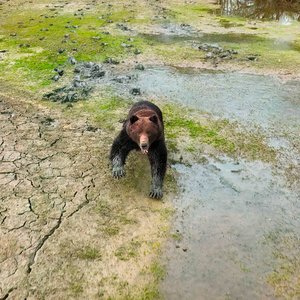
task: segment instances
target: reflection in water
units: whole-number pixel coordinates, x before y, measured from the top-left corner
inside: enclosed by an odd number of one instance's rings
[[[218,4],[222,5],[221,6],[222,12],[224,15],[232,15],[232,14],[245,12],[247,10],[248,6],[253,6],[253,1],[237,0],[218,0]]]
[[[228,15],[237,14],[249,16],[253,16],[259,18],[270,18],[279,20],[283,15],[295,19],[299,19],[300,13],[300,4],[299,0],[245,0],[218,0],[218,4],[220,4],[222,9],[223,14]]]

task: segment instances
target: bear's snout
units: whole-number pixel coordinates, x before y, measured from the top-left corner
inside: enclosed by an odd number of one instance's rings
[[[147,154],[148,152],[148,148],[149,148],[147,143],[142,143],[144,144],[140,144],[140,147],[143,154]]]
[[[147,135],[141,135],[140,140],[140,145],[139,145],[141,150],[143,154],[147,154],[148,153],[149,145],[149,139]]]

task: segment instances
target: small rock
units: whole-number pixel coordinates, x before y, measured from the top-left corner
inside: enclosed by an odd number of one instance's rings
[[[135,49],[134,52],[135,56],[136,55],[143,53],[138,49]]]
[[[77,79],[74,79],[72,83],[73,87],[78,88],[82,87],[84,84],[80,79],[81,78]]]
[[[60,49],[62,48],[58,49],[58,53],[61,54],[65,52],[65,49]]]
[[[89,125],[86,127],[86,130],[92,132],[96,132],[98,129],[99,128]]]
[[[222,59],[231,57],[230,53],[228,53],[227,51],[222,53],[218,56],[221,58],[222,58]]]
[[[248,55],[246,58],[251,61],[256,61],[258,59],[257,55]]]
[[[132,88],[130,91],[131,94],[134,95],[141,95],[141,91],[140,88]]]
[[[56,75],[52,77],[52,80],[57,81],[61,78],[60,77],[59,75]]]
[[[64,74],[64,70],[57,68],[55,68],[54,71],[58,73],[58,75],[62,76]]]
[[[104,63],[107,63],[116,65],[120,63],[119,61],[112,58],[106,58],[104,61]]]
[[[19,47],[22,48],[30,48],[30,44],[19,44]]]
[[[55,119],[54,119],[51,117],[45,117],[45,119],[44,119],[40,122],[44,125],[49,126],[53,124],[54,122],[55,124]]]
[[[92,71],[91,76],[91,77],[95,79],[96,78],[101,78],[105,76],[105,71],[101,70],[96,70],[98,71]]]
[[[133,78],[129,75],[125,75],[127,76],[118,76],[112,79],[114,81],[120,83],[127,83]]]
[[[141,70],[141,71],[145,70],[145,67],[141,64],[137,64],[135,67],[136,70]]]
[[[121,46],[125,48],[129,48],[134,47],[132,45],[124,43],[121,43]]]
[[[98,41],[102,38],[97,36],[96,36],[91,38],[93,39],[91,40]]]
[[[212,52],[208,52],[205,56],[206,59],[210,59],[214,57],[213,53]]]
[[[126,25],[119,23],[117,25],[118,28],[124,31],[129,31],[130,30]]]
[[[84,67],[87,68],[92,68],[94,64],[93,62],[86,62],[85,64],[84,62]]]
[[[75,58],[71,56],[71,57],[68,58],[68,62],[73,65],[75,65],[77,62]]]

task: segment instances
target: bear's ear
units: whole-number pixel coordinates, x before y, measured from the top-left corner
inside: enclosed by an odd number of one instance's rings
[[[134,115],[130,117],[130,123],[133,124],[139,119],[136,115]]]
[[[158,123],[158,119],[156,115],[154,115],[150,117],[149,120],[156,124]]]

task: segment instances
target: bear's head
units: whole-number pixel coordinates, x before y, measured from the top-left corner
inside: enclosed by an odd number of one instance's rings
[[[157,140],[161,137],[163,133],[162,124],[158,116],[153,110],[144,109],[138,111],[131,115],[127,121],[126,126],[126,131],[129,136],[134,142],[138,144],[143,154],[147,154],[150,147],[153,142]]]

